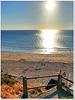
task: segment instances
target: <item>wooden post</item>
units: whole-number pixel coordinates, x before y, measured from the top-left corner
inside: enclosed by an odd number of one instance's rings
[[[62,75],[59,74],[58,77],[58,81],[57,85],[59,88],[62,84]]]
[[[23,98],[27,98],[28,96],[27,85],[27,78],[25,77],[23,77]]]

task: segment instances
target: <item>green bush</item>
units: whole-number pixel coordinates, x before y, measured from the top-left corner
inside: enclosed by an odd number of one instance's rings
[[[5,83],[8,84],[13,84],[17,82],[17,81],[12,78],[12,75],[6,74],[1,74],[1,85]]]
[[[61,96],[61,99],[73,99],[73,96],[71,96],[65,97]]]

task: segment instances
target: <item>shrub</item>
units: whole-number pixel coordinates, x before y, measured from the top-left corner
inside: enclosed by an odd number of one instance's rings
[[[62,99],[73,99],[73,96],[71,96],[65,97],[61,96]]]
[[[6,74],[1,74],[1,85],[5,83],[8,84],[13,84],[17,82],[17,81],[12,78],[12,75]]]

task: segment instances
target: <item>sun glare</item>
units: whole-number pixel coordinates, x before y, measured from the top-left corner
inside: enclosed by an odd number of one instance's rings
[[[45,55],[46,54],[50,53],[54,51],[54,49],[53,49],[55,44],[54,40],[56,37],[56,32],[59,30],[42,30],[41,33],[42,33],[41,36],[43,39],[42,44],[43,48],[47,48],[46,49]]]
[[[46,4],[46,8],[49,10],[53,10],[55,7],[55,2],[53,0],[49,0]]]

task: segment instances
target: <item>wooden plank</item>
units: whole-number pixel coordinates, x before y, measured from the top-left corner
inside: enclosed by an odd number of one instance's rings
[[[57,85],[58,87],[62,85],[62,75],[59,74],[58,76],[58,80]]]
[[[51,76],[48,76],[36,77],[27,78],[27,80],[32,79],[42,78],[53,77],[57,77],[59,75],[55,75]]]
[[[25,77],[23,77],[23,98],[27,98],[28,96],[27,85],[27,78]]]
[[[73,83],[73,81],[63,77],[62,75],[62,78],[72,83]]]
[[[41,86],[29,88],[26,89],[34,89],[42,87],[50,86],[54,85],[58,85],[56,84],[51,84],[49,85]]]

